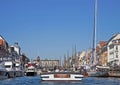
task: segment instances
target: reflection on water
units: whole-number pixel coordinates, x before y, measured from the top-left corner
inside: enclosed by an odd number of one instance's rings
[[[35,76],[37,77],[25,77],[13,78],[4,80],[0,80],[0,85],[120,85],[120,78],[93,78],[95,77],[84,78],[82,81],[78,82],[47,82],[43,81],[45,82],[41,81],[39,76]]]
[[[17,78],[13,78],[4,80],[0,80],[0,85],[34,85],[32,84],[36,85],[39,85],[40,83],[40,78],[38,77],[21,77]]]
[[[80,82],[41,82],[42,85],[84,85]]]

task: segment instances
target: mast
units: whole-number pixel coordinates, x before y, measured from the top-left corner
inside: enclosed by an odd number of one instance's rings
[[[97,23],[97,0],[95,0],[95,4],[94,15],[94,26],[93,39],[93,49],[92,58],[93,56],[92,60],[93,58],[92,63],[93,64],[97,63],[96,62],[96,35]]]
[[[69,62],[69,51],[67,51],[67,68],[68,70],[70,65]]]
[[[72,66],[75,67],[76,63],[75,64],[76,54],[76,46],[74,47],[72,47]]]
[[[76,50],[76,43],[75,45],[75,49],[74,47],[75,53],[74,52],[75,59],[75,68],[77,65],[77,61]]]
[[[74,57],[74,50],[72,46],[72,66],[74,63],[74,59],[73,61]]]
[[[61,58],[60,56],[59,66],[61,67]]]

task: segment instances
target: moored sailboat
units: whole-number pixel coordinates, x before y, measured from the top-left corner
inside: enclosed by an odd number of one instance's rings
[[[88,76],[93,77],[108,77],[109,75],[108,76],[108,71],[109,67],[101,66],[97,66],[97,62],[96,53],[96,36],[97,22],[97,0],[95,0],[95,5],[94,18],[94,26],[93,39],[93,44],[92,57],[92,63],[91,68],[92,68],[90,72],[88,72]]]
[[[106,66],[96,66],[96,69],[92,71],[88,72],[88,75],[91,77],[108,77],[110,75],[108,73],[110,68]]]

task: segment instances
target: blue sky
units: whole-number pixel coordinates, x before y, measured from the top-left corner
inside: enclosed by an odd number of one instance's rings
[[[18,42],[21,47],[23,53],[24,52],[29,58],[33,59],[39,56],[42,58],[54,59],[58,59],[64,56],[69,50],[69,55],[73,54],[72,53],[72,49],[76,44],[77,50],[77,51],[81,51],[86,50],[91,47],[92,47],[93,24],[94,14],[94,0],[0,0],[0,34],[8,41],[9,45],[11,45],[15,43],[13,42]],[[97,29],[97,42],[103,40],[107,41],[114,33],[116,33],[120,32],[120,0],[98,0],[98,4]]]

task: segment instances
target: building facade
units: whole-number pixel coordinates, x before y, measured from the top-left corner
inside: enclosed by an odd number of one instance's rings
[[[115,34],[115,36],[114,34],[110,40],[109,40],[107,45],[108,55],[108,61],[112,66],[116,65],[120,65],[120,34]]]
[[[107,46],[105,41],[100,41],[96,48],[97,55],[97,59],[96,57],[98,64],[98,65],[107,66],[108,61],[106,60],[108,59],[107,54]]]
[[[0,34],[0,59],[5,58],[3,57],[8,57],[9,53],[8,49],[9,47],[7,42]]]
[[[108,55],[107,46],[105,45],[101,50],[100,56],[99,59],[99,64],[103,66],[107,66],[108,64]]]
[[[49,60],[45,59],[47,60],[40,60],[42,68],[43,67],[54,68],[56,65],[58,68],[59,64],[59,60]]]

